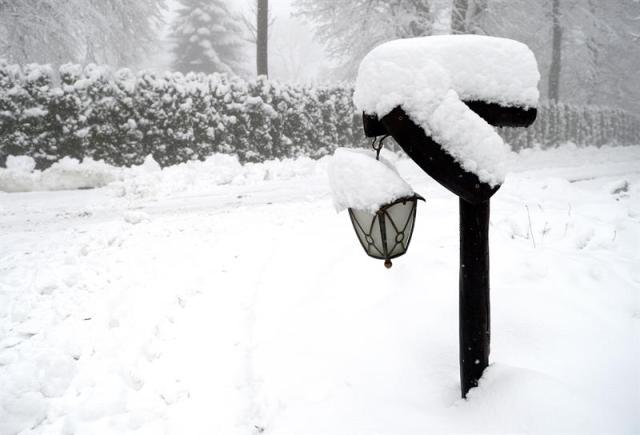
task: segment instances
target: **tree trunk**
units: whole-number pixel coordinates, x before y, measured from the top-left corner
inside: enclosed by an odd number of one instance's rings
[[[466,24],[467,28],[467,33],[478,34],[484,34],[485,32],[482,26],[481,21],[483,17],[487,11],[488,7],[488,0],[473,0],[473,4],[468,8]]]
[[[258,5],[257,10],[257,72],[258,76],[263,75],[268,77],[268,39],[269,15],[268,0],[257,0]]]
[[[451,34],[462,34],[467,33],[467,23],[466,19],[469,6],[469,0],[453,0],[452,4],[451,19]]]
[[[548,92],[548,99],[555,102],[559,101],[562,54],[562,42],[563,32],[560,21],[560,0],[552,0],[552,16],[553,24],[552,49],[551,64],[549,73]]]
[[[599,18],[599,10],[597,4],[597,0],[588,0],[589,12],[590,13],[594,22],[594,28],[587,38],[586,45],[591,58],[591,64],[589,78],[590,82],[587,91],[587,104],[591,105],[594,104],[600,93],[601,89],[599,85],[601,68],[600,61],[600,52],[599,31],[600,25],[596,22]]]
[[[96,63],[96,59],[94,45],[92,40],[88,37],[87,36],[86,41],[85,62],[87,64],[92,63]]]

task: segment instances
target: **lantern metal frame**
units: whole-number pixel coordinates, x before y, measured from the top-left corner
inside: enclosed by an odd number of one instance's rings
[[[391,260],[400,257],[406,253],[410,244],[415,226],[418,200],[426,201],[423,197],[415,193],[414,195],[400,198],[388,204],[382,206],[379,210],[374,213],[370,224],[368,230],[365,230],[355,214],[353,209],[349,209],[349,215],[354,229],[361,245],[369,257],[377,259],[383,259],[387,268],[392,266]],[[405,222],[399,223],[395,222],[388,210],[399,204],[405,204],[412,201],[412,208]],[[387,240],[387,224],[390,223],[394,230],[396,235],[395,240],[391,241]],[[376,246],[375,240],[372,234],[377,230],[380,232],[381,247]],[[399,244],[402,249],[398,252],[394,254]],[[361,232],[364,237],[359,237]]]

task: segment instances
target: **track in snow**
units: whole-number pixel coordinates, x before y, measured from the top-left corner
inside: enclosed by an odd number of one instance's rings
[[[619,161],[597,162],[576,169],[581,151],[574,151],[574,168],[543,168],[554,156],[537,155],[510,177],[493,202],[493,365],[480,388],[465,403],[457,400],[457,201],[407,162],[400,162],[401,171],[427,199],[409,252],[390,272],[361,253],[345,216],[333,213],[324,177],[317,175],[245,186],[224,186],[152,199],[115,198],[111,190],[0,195],[0,434],[25,433],[275,433],[404,433],[479,430],[484,432],[549,431],[633,433],[640,429],[636,411],[640,402],[633,381],[640,359],[634,344],[638,338],[640,214],[640,156],[620,155]]]

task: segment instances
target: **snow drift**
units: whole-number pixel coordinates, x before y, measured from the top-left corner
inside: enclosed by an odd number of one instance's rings
[[[199,189],[211,186],[253,184],[268,180],[286,180],[292,178],[309,175],[325,170],[327,158],[316,160],[308,158],[270,160],[262,163],[249,163],[241,164],[237,156],[226,154],[213,154],[203,161],[193,161],[163,168],[149,154],[142,165],[126,168],[122,168],[88,158],[81,161],[66,157],[44,170],[35,170],[35,161],[29,156],[8,156],[6,168],[0,168],[0,192],[14,193],[20,192],[69,190],[101,188],[107,186],[118,196],[146,197],[151,196],[165,196],[179,191]]]
[[[387,154],[402,176],[429,199],[412,239],[412,251],[388,271],[362,253],[348,219],[331,211],[325,163],[302,160],[266,164],[244,169],[260,182],[243,177],[237,183],[213,184],[216,176],[204,162],[195,162],[173,178],[149,164],[137,183],[161,194],[157,196],[115,196],[112,188],[58,192],[0,193],[0,434],[182,435],[186,434],[273,435],[396,435],[461,433],[598,434],[640,434],[638,383],[640,292],[640,198],[640,147],[580,148],[565,146],[550,151],[531,150],[517,156],[516,169],[492,202],[492,365],[467,401],[459,399],[457,270],[458,266],[457,199],[426,176],[413,162]],[[219,180],[228,181],[237,169],[229,160],[230,172]]]

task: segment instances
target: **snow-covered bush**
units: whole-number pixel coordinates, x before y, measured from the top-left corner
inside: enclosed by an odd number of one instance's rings
[[[353,90],[347,86],[325,86],[291,85],[270,81],[263,77],[249,81],[221,74],[140,72],[136,74],[126,69],[114,72],[100,66],[62,65],[56,76],[49,66],[32,64],[22,67],[0,62],[0,166],[4,166],[7,155],[28,155],[36,160],[38,168],[45,168],[64,157],[98,159],[117,166],[141,165],[149,154],[164,167],[195,160],[203,160],[216,153],[236,154],[242,163],[304,156],[317,158],[330,154],[339,146],[369,145],[362,133],[361,120],[353,105]],[[514,149],[535,146],[553,146],[567,141],[581,145],[640,144],[640,121],[631,114],[614,109],[553,104],[541,106],[537,122],[530,129],[502,129],[501,134]]]
[[[127,69],[114,72],[99,66],[64,65],[60,68],[58,84],[54,87],[48,82],[36,87],[25,78],[28,73],[17,66],[0,64],[0,166],[8,155],[29,155],[35,158],[39,168],[47,167],[64,156],[76,158],[88,157],[120,166],[140,165],[149,153],[164,167],[194,160],[202,160],[215,153],[236,154],[242,162],[305,156],[316,158],[332,153],[336,147],[363,143],[360,124],[351,101],[352,90],[344,87],[321,88],[288,85],[267,80],[263,77],[250,81],[222,74],[141,72],[136,75]],[[33,118],[30,122],[23,122],[26,116]]]
[[[518,150],[535,146],[552,147],[565,143],[574,143],[580,146],[626,145],[640,143],[640,120],[633,114],[620,109],[592,106],[578,106],[570,104],[546,102],[539,109],[537,118],[534,124],[526,129],[507,128],[501,129],[501,134],[514,149]]]

